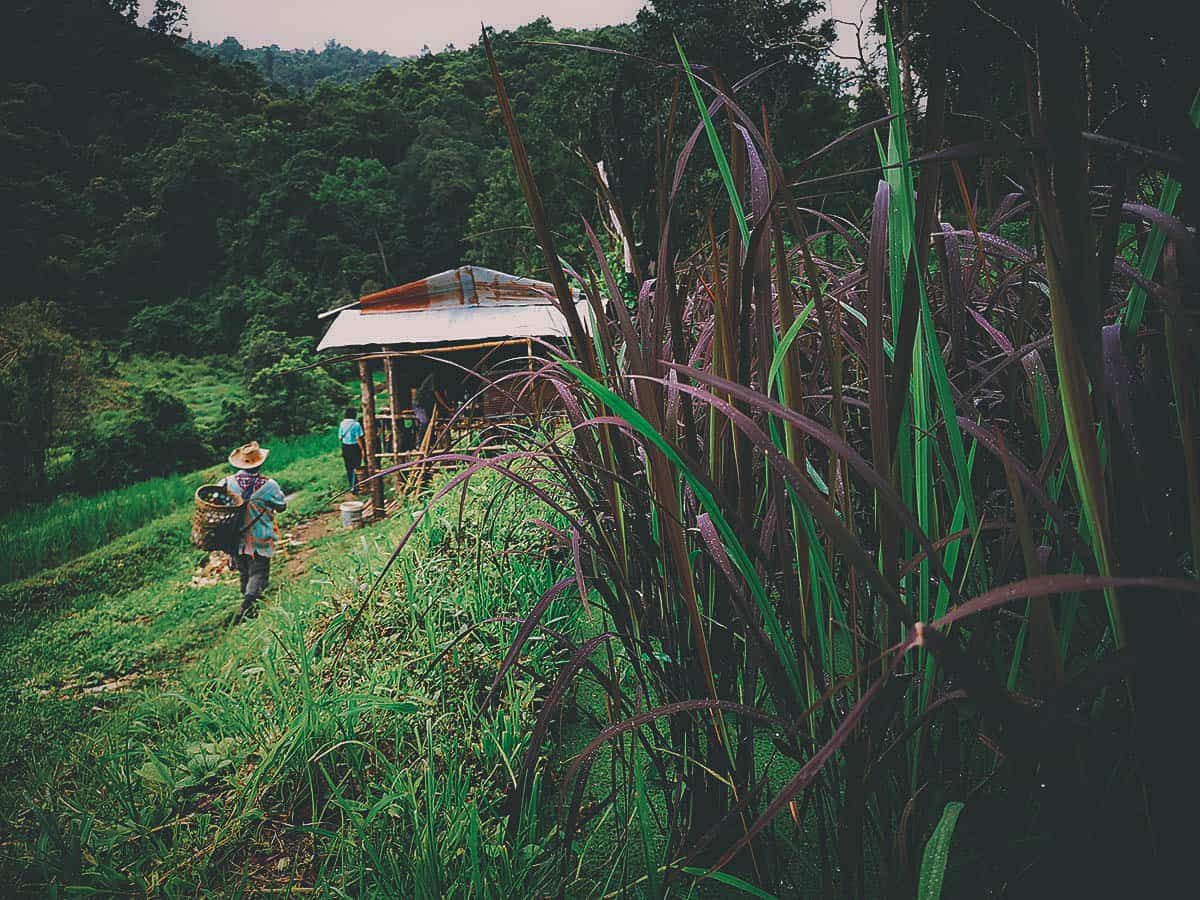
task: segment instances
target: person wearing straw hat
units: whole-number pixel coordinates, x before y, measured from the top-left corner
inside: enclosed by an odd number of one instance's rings
[[[229,491],[243,498],[245,510],[235,554],[236,566],[239,572],[243,601],[237,617],[238,621],[257,615],[259,599],[269,584],[270,566],[278,536],[275,514],[287,508],[286,499],[276,480],[262,476],[260,470],[270,451],[253,441],[234,450],[228,460],[239,472],[225,478],[221,484]]]

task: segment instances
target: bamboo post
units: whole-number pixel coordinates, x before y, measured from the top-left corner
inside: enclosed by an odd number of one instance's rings
[[[529,392],[530,402],[535,414],[536,418],[540,419],[542,414],[542,405],[540,392],[531,382]],[[528,373],[532,376],[534,369],[534,362],[532,352],[532,338],[526,338],[527,366]]]
[[[418,459],[420,463],[411,470],[405,488],[406,495],[413,488],[419,485],[426,468],[426,459],[429,453],[432,436],[437,423],[438,413],[438,406],[434,404],[419,450]]]
[[[361,382],[361,392],[363,411],[363,424],[366,447],[365,462],[371,490],[373,517],[383,517],[386,513],[384,505],[383,484],[381,480],[374,477],[378,471],[378,462],[376,454],[376,442],[377,434],[375,408],[375,393],[373,379],[369,364],[366,360],[359,360],[359,370]]]
[[[396,359],[388,358],[383,362],[386,367],[387,386],[391,419],[391,439],[394,464],[398,464],[400,460],[401,445],[400,420],[399,415],[401,407],[396,385]],[[402,472],[398,469],[394,474],[394,480],[397,491],[401,490],[403,486]]]

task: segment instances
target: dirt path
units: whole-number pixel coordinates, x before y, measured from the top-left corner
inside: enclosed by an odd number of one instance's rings
[[[276,570],[285,577],[293,578],[304,574],[307,569],[307,562],[313,551],[311,543],[341,529],[340,513],[336,509],[314,515],[294,523],[281,534],[276,564],[282,563],[282,568]],[[194,588],[223,583],[237,583],[237,573],[228,567],[228,557],[222,551],[213,551],[193,573],[191,583]]]
[[[56,700],[81,700],[94,698],[94,702],[111,701],[148,681],[160,681],[170,676],[179,665],[196,658],[214,640],[219,640],[222,632],[218,631],[191,645],[180,649],[168,659],[159,660],[152,669],[140,668],[119,672],[97,679],[94,672],[82,671],[70,674],[51,686],[30,682],[26,686],[42,698]],[[283,581],[294,581],[304,575],[314,551],[313,542],[340,529],[340,515],[335,511],[318,513],[294,523],[281,534],[276,572]],[[229,567],[229,558],[224,552],[213,551],[192,571],[190,582],[192,589],[226,584],[236,594],[239,574]],[[137,615],[122,621],[127,625],[152,626],[154,619],[151,615]],[[72,611],[65,614],[64,620],[79,615]]]
[[[340,514],[335,510],[302,520],[283,533],[281,546],[284,556],[283,573],[290,578],[302,575],[306,570],[308,560],[312,553],[311,542],[337,531],[340,527]]]

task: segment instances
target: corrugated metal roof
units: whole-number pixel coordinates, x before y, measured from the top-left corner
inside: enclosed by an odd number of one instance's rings
[[[550,283],[511,275],[482,267],[465,266],[404,285],[362,297],[359,302],[359,308],[368,313],[411,311],[454,305],[488,306],[553,302],[554,290]]]
[[[464,266],[403,285],[366,295],[352,302],[319,314],[319,318],[330,317],[345,309],[357,308],[367,312],[394,312],[418,310],[447,305],[503,305],[553,302],[554,288],[550,283],[474,266]]]
[[[543,337],[568,337],[569,329],[553,298],[553,287],[547,283],[468,266],[360,298],[356,303],[322,315],[337,315],[321,342],[318,350],[353,347],[452,344],[508,338]],[[576,308],[586,327],[590,326],[590,309],[586,300],[576,300]]]

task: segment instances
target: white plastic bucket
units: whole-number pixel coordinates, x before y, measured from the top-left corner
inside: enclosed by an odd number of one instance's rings
[[[341,516],[341,523],[344,528],[356,528],[362,526],[362,517],[365,504],[363,501],[344,501],[339,508]]]

